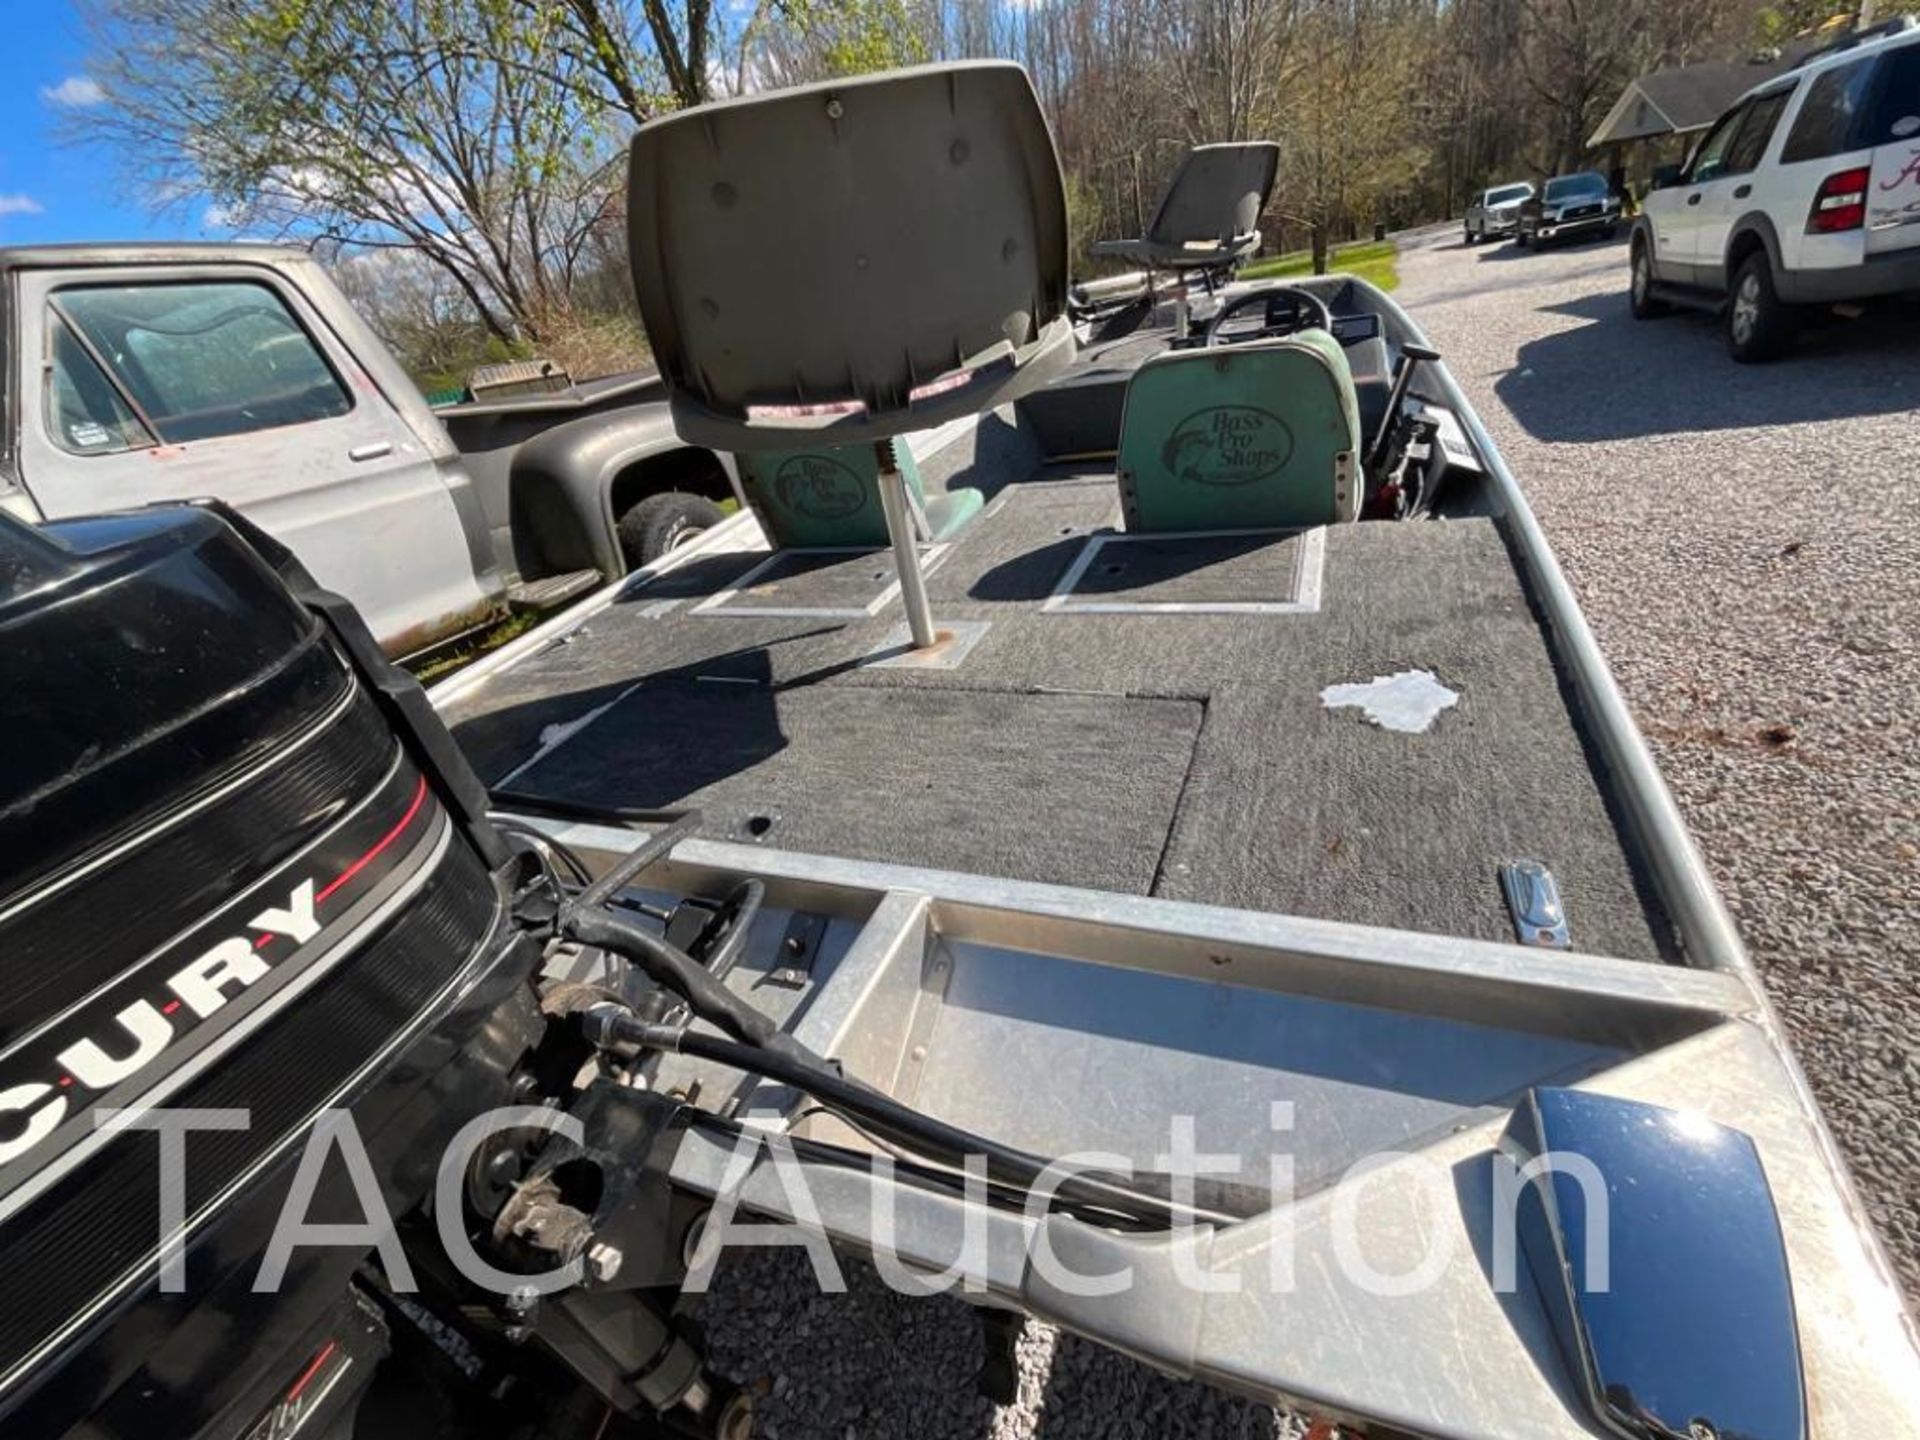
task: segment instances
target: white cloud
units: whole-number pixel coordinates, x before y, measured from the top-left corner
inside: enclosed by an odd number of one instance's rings
[[[85,74],[68,76],[57,86],[41,87],[40,94],[43,100],[53,104],[68,107],[87,107],[102,103],[106,97],[103,88],[97,81]]]
[[[200,221],[203,229],[236,229],[246,224],[248,218],[244,210],[215,202],[206,206]]]
[[[0,216],[16,214],[32,215],[42,213],[44,208],[38,201],[23,193],[0,194]]]

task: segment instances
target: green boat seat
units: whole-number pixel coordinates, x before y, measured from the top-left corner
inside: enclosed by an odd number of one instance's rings
[[[1355,386],[1340,343],[1321,330],[1307,330],[1288,337],[1209,348],[1163,352],[1139,366],[1124,395],[1117,469],[1126,530],[1143,532],[1302,528],[1357,519],[1361,501],[1361,432]]]
[[[736,455],[743,489],[770,542],[778,548],[859,548],[887,546],[889,539],[879,493],[878,462],[872,444],[747,453]],[[908,445],[899,441],[894,449],[922,542],[950,539],[981,509],[983,497],[980,491],[963,487],[929,499]]]

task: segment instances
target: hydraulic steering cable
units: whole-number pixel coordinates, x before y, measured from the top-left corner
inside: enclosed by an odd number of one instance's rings
[[[1117,1218],[1145,1228],[1164,1229],[1183,1223],[1232,1224],[1239,1216],[1143,1191],[1114,1177],[1073,1169],[933,1118],[843,1074],[722,983],[716,971],[642,925],[608,908],[607,901],[700,824],[697,810],[676,816],[590,886],[562,900],[553,926],[558,936],[619,954],[730,1039],[703,1034],[685,1026],[647,1022],[623,1006],[603,1001],[577,1013],[584,1036],[599,1049],[677,1051],[793,1087],[867,1131],[910,1151],[962,1169],[971,1155],[985,1158],[989,1178],[1026,1193],[1046,1182],[1062,1208]],[[736,957],[765,890],[759,885],[736,888],[734,922],[717,948],[723,972]]]

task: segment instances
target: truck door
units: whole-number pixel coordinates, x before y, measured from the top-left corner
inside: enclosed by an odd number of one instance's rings
[[[352,599],[389,653],[401,653],[484,618],[491,602],[479,582],[454,503],[434,461],[298,290],[265,266],[192,266],[29,272],[21,277],[18,315],[37,348],[21,365],[20,477],[47,519],[171,500],[213,497],[229,502],[289,546],[320,582]]]
[[[1721,158],[1718,172],[1703,188],[1703,198],[1693,233],[1696,258],[1704,283],[1721,286],[1731,283],[1725,265],[1732,226],[1742,217],[1765,207],[1767,182],[1761,172],[1761,164],[1794,89],[1793,81],[1754,97],[1745,106]]]
[[[1721,117],[1696,147],[1664,213],[1655,223],[1656,258],[1661,272],[1691,284],[1722,285],[1725,279],[1717,271],[1717,258],[1702,259],[1702,230],[1710,208],[1719,205],[1727,155],[1747,110],[1741,104]]]
[[[1909,43],[1882,56],[1879,92],[1866,138],[1873,148],[1867,206],[1866,252],[1872,254],[1920,247],[1920,43]]]

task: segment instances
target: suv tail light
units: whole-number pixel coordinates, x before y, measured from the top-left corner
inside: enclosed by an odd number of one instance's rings
[[[1808,232],[1813,233],[1835,233],[1864,228],[1866,213],[1866,194],[1870,178],[1870,167],[1855,167],[1834,173],[1821,183],[1813,202],[1808,221]]]

